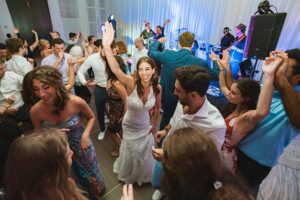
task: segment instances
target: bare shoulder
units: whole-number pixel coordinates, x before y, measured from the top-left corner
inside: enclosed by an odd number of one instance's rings
[[[45,114],[47,113],[47,109],[45,107],[40,100],[39,102],[38,102],[33,106],[31,107],[30,112],[30,116],[35,118],[38,119],[42,119]]]
[[[119,87],[125,87],[124,84],[123,85],[120,81],[116,80],[114,83],[114,86]]]
[[[31,107],[30,112],[31,113],[37,114],[40,113],[41,110],[43,106],[40,100],[39,102],[38,102]]]
[[[75,95],[69,95],[70,100],[70,104],[71,103],[75,105],[80,105],[86,102],[81,98]]]

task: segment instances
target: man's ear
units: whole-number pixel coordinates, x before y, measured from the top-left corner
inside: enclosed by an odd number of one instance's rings
[[[300,85],[300,74],[298,74],[293,76],[292,75],[291,81],[291,85],[294,87],[298,85],[299,83]]]

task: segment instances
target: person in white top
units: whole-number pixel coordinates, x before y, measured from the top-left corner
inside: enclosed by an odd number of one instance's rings
[[[51,66],[57,69],[62,75],[64,84],[67,84],[68,82],[68,75],[69,67],[67,66],[74,64],[74,62],[71,55],[69,54],[64,52],[65,49],[64,42],[62,39],[58,38],[52,40],[51,45],[53,49],[53,53],[46,57],[42,60],[41,65],[46,65]]]
[[[84,85],[88,87],[96,86],[94,89],[94,95],[97,114],[98,118],[98,122],[100,127],[100,132],[98,135],[98,140],[102,140],[104,138],[105,134],[105,108],[107,97],[106,89],[107,79],[107,75],[105,70],[106,66],[106,59],[102,44],[102,41],[103,40],[99,39],[94,42],[94,45],[98,46],[99,50],[100,51],[89,56],[88,56],[84,63],[82,64],[77,72],[77,75],[82,85]],[[89,68],[92,68],[95,78],[94,80],[86,80],[85,75]],[[112,47],[113,49],[115,45],[113,42]]]
[[[144,41],[142,38],[138,38],[135,40],[135,44],[136,50],[133,56],[133,59],[131,69],[131,73],[134,73],[136,70],[136,65],[138,61],[141,57],[147,56],[148,50],[145,48]]]
[[[205,95],[210,83],[210,76],[207,70],[198,66],[190,66],[186,67],[177,68],[175,72],[176,77],[174,95],[177,96],[180,102],[178,104],[174,114],[169,124],[165,128],[165,129],[158,132],[156,136],[156,141],[159,142],[162,138],[166,136],[165,140],[176,130],[181,128],[190,127],[196,130],[199,129],[209,136],[213,141],[220,152],[220,150],[225,138],[226,125],[224,119],[221,114],[207,99]],[[161,177],[163,173],[161,162],[163,155],[163,149],[159,148],[152,148],[152,154],[157,161],[152,179],[152,186],[157,189],[153,195],[152,199],[161,199],[163,195],[159,190],[161,185]]]
[[[25,76],[25,74],[32,70],[33,70],[33,63],[28,62],[26,58],[24,57],[23,56],[25,52],[24,44],[22,40],[17,38],[11,38],[6,41],[6,45],[8,50],[12,55],[12,57],[11,59],[7,61],[7,66],[6,64],[7,69],[6,70],[8,71],[12,71],[22,76]]]
[[[18,122],[21,121],[25,121],[30,122],[29,113],[29,108],[24,103],[21,94],[21,89],[23,80],[23,76],[17,74],[11,71],[5,71],[5,66],[4,62],[0,59],[0,107],[1,113],[8,116],[12,118]]]

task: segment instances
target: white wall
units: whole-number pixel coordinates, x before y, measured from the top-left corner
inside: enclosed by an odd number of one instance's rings
[[[69,32],[75,32],[82,31],[87,37],[90,33],[89,32],[87,12],[87,0],[79,0],[74,2],[78,3],[79,13],[79,18],[62,18],[60,13],[59,4],[59,0],[48,0],[48,4],[53,30],[60,32],[62,39],[67,40],[70,38],[68,36]],[[7,33],[11,33],[14,27],[12,19],[8,9],[7,4],[5,0],[0,0],[0,42],[5,42]]]
[[[61,17],[60,9],[58,0],[48,0],[48,4],[52,23],[53,29],[54,30],[60,32],[62,38],[66,41],[70,38],[68,36],[69,32],[76,32],[80,31],[84,33],[87,36],[89,34],[88,25],[86,2],[86,0],[81,0],[75,1],[73,2],[79,4],[74,6],[78,6],[79,10],[79,17],[75,18],[65,18]]]
[[[6,39],[6,34],[9,33],[11,33],[14,27],[13,22],[10,15],[7,5],[6,1],[4,0],[0,0],[0,42],[4,43],[7,38]]]

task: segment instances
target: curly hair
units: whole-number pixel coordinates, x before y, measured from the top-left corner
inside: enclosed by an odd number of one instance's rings
[[[45,132],[36,132],[17,139],[12,143],[7,159],[7,166],[4,179],[5,193],[5,199],[10,200],[18,199],[22,200],[33,199],[31,200],[43,199],[48,200],[53,199],[57,199],[61,200],[65,199],[80,200],[87,199],[81,195],[75,184],[75,181],[71,179],[70,167],[66,159],[67,146],[68,144],[66,135],[58,129],[51,129]]]
[[[151,68],[154,69],[155,69],[155,73],[152,75],[151,79],[151,83],[153,90],[154,94],[156,95],[160,93],[160,91],[158,85],[158,77],[156,73],[157,72],[156,68],[157,69],[156,65],[153,59],[149,57],[145,56],[140,58],[137,63],[137,71],[135,75],[134,75],[136,78],[136,83],[137,91],[139,98],[143,98],[142,97],[144,93],[144,90],[142,85],[140,75],[139,77],[138,72],[140,64],[145,62],[146,63],[150,64]]]
[[[32,80],[36,79],[37,80],[41,81],[43,83],[55,88],[56,92],[56,99],[54,104],[56,108],[53,113],[54,114],[59,115],[60,113],[64,108],[66,104],[66,103],[69,99],[69,97],[65,89],[62,79],[62,74],[57,70],[54,67],[45,65],[43,66],[39,66],[34,69],[32,73]],[[24,94],[27,94],[26,90]]]

